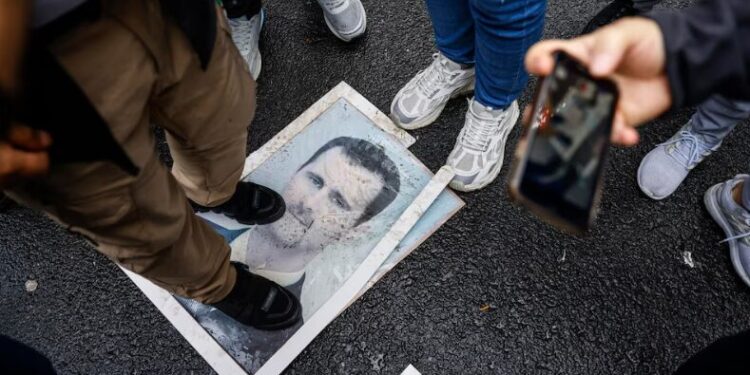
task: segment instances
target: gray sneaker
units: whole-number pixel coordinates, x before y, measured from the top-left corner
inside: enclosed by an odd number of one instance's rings
[[[261,9],[260,12],[251,18],[244,16],[237,18],[229,18],[229,24],[232,31],[232,38],[234,43],[247,63],[250,72],[253,78],[257,80],[260,74],[262,65],[261,56],[259,49],[259,43],[260,35],[265,19],[265,9]]]
[[[475,82],[475,67],[465,67],[448,59],[440,53],[435,53],[432,64],[412,78],[396,95],[391,105],[391,119],[402,128],[410,130],[421,128],[431,124],[437,119],[450,99],[473,91]]]
[[[732,195],[733,188],[747,179],[749,175],[738,175],[733,179],[713,186],[704,194],[704,202],[708,211],[717,224],[723,229],[727,238],[721,242],[729,243],[731,261],[736,271],[745,284],[750,285],[750,212],[735,202]]]
[[[708,156],[719,148],[722,143],[710,144],[702,137],[692,131],[691,121],[681,128],[682,129],[666,142],[660,144],[644,157],[638,170],[637,177],[638,184],[642,191],[652,199],[659,200],[666,198],[676,190],[688,175],[690,171]]]
[[[499,175],[503,162],[505,145],[507,138],[517,121],[520,113],[518,105],[515,101],[505,110],[494,109],[484,106],[471,98],[464,125],[458,137],[454,148],[447,160],[447,164],[451,166],[456,174],[449,186],[453,189],[466,192],[480,189],[488,185]]]
[[[360,0],[317,0],[323,10],[325,21],[328,27],[334,35],[343,41],[348,42],[364,34],[366,30],[366,12]]]

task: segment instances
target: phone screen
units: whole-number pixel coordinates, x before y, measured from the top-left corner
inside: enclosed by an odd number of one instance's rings
[[[612,118],[617,100],[616,87],[608,81],[597,80],[589,76],[578,63],[560,54],[552,74],[544,79],[539,90],[531,125],[528,130],[525,154],[516,188],[520,194],[545,210],[581,230],[587,229],[592,218],[605,156],[611,131]]]

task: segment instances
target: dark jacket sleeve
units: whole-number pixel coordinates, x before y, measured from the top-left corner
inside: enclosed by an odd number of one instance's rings
[[[730,98],[750,100],[750,0],[705,0],[681,12],[658,11],[648,15],[658,23],[664,35],[666,54],[666,70],[670,83],[673,100],[673,107],[678,108],[683,106],[699,104],[713,94],[722,94]]]

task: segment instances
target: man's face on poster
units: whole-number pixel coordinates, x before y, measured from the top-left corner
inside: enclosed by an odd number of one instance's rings
[[[270,225],[274,237],[285,247],[303,246],[308,249],[318,249],[338,240],[356,236],[353,229],[367,208],[375,199],[384,187],[384,182],[381,176],[363,167],[346,155],[343,147],[333,147],[320,155],[295,173],[282,194],[287,206],[287,211],[282,219]]]

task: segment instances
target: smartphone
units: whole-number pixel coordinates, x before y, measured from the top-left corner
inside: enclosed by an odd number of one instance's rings
[[[541,80],[536,92],[531,120],[521,138],[516,154],[510,187],[511,197],[528,207],[546,221],[566,231],[578,234],[586,233],[594,221],[601,193],[602,177],[618,95],[617,87],[612,81],[592,77],[581,64],[565,53],[558,52],[553,72]]]

